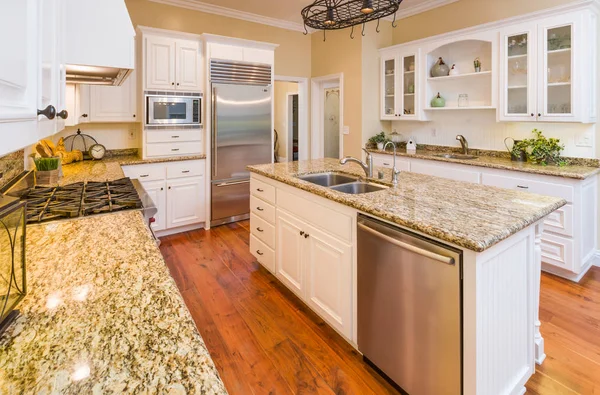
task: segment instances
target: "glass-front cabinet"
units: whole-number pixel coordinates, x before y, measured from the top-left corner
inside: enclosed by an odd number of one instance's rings
[[[575,12],[560,16],[513,26],[503,29],[501,36],[501,107],[498,118],[503,121],[576,122],[596,122],[595,96],[596,92],[596,68],[597,60],[595,15],[587,12]]]
[[[381,60],[381,120],[419,120],[418,89],[418,79],[419,73],[417,65],[419,55],[415,52],[390,52],[382,55]]]

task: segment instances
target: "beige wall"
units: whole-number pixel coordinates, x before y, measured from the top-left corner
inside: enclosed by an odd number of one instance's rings
[[[145,0],[126,0],[126,4],[134,26],[140,25],[158,28],[198,34],[207,33],[279,44],[275,52],[275,73],[279,75],[303,77],[311,77],[311,36],[304,36],[301,32],[297,32],[226,17],[215,15],[178,7],[156,3]]]
[[[280,161],[290,161],[293,159],[288,157],[287,144],[289,131],[288,124],[288,94],[293,93],[298,93],[298,83],[292,82],[276,81],[274,85],[274,128],[277,130],[279,138],[279,145],[278,156],[280,157]]]
[[[399,44],[439,34],[487,23],[569,3],[575,0],[461,0],[454,3],[441,7],[398,21],[398,26],[393,31],[393,44]]]

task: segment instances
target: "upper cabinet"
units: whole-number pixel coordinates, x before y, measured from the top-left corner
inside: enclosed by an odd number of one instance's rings
[[[400,53],[393,51],[382,54],[381,63],[381,102],[385,104],[381,107],[381,119],[386,120],[422,120],[424,116],[421,111],[420,103],[418,99],[421,95],[420,88],[417,84],[419,80],[418,77],[422,71],[418,68],[419,56],[419,50],[407,50]]]
[[[145,39],[146,44],[145,69],[145,90],[159,90],[166,91],[173,90],[180,91],[201,92],[201,65],[200,42],[197,40],[190,40],[167,37],[148,35]]]
[[[501,82],[501,106],[498,118],[503,121],[578,122],[588,123],[596,121],[596,42],[596,15],[588,11],[579,11],[539,20],[534,23],[525,23],[508,27],[501,31],[501,61],[502,65]]]

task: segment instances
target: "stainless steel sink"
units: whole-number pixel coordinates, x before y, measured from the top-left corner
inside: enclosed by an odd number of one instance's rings
[[[471,160],[479,158],[477,156],[461,154],[439,154],[433,156],[437,157],[451,159],[456,159]]]
[[[387,189],[386,187],[373,184],[369,183],[359,182],[355,182],[331,187],[331,189],[344,193],[351,194],[362,194],[375,192]]]
[[[358,180],[358,177],[354,177],[346,175],[330,172],[325,173],[311,174],[297,177],[300,179],[315,184],[322,186],[328,187],[355,182]]]

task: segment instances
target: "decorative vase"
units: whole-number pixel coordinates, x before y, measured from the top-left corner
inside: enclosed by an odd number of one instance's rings
[[[383,151],[384,147],[384,143],[377,143],[377,149],[381,151]]]
[[[445,99],[442,97],[441,96],[439,92],[438,93],[431,101],[431,106],[432,108],[436,108],[445,107],[446,101],[445,103]]]
[[[413,86],[412,84],[408,86],[408,92],[409,94],[413,94],[415,91],[415,89],[414,84]]]
[[[448,76],[450,71],[449,67],[446,65],[441,56],[433,67],[432,66],[431,72],[431,76],[434,77],[439,77]]]
[[[451,70],[450,68],[449,75],[451,76],[455,76],[460,74],[458,69],[455,64],[453,64]]]

